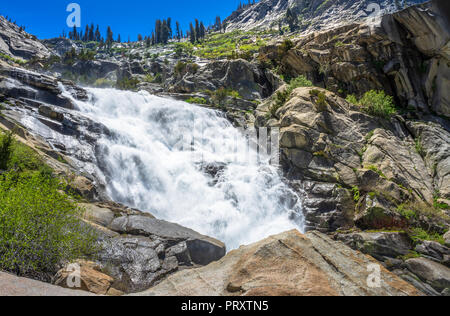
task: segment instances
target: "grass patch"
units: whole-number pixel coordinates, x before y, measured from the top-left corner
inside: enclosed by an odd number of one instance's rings
[[[25,65],[27,62],[23,60],[15,58],[12,57],[6,54],[2,53],[0,53],[0,59],[4,60],[8,62],[10,62],[21,65]]]
[[[230,59],[243,58],[248,59],[258,52],[260,48],[266,45],[266,40],[262,38],[263,34],[259,34],[254,32],[232,31],[234,32],[222,33],[216,33],[208,35],[203,42],[192,45],[191,43],[187,44],[177,44],[177,48],[178,52],[185,52],[193,54],[206,59]]]

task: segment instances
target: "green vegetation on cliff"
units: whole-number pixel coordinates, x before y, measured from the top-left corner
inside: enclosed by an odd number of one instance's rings
[[[49,281],[51,276],[56,272],[60,264],[69,261],[94,254],[97,248],[96,243],[97,235],[80,218],[83,210],[76,206],[75,201],[67,195],[62,193],[66,186],[65,182],[52,174],[52,170],[46,166],[32,149],[15,140],[11,133],[1,133],[0,138],[0,168],[4,171],[0,176],[0,270],[10,271],[19,275]]]
[[[362,98],[358,100],[354,95],[347,96],[347,101],[354,104],[359,106],[363,112],[367,113],[367,114],[383,118],[388,119],[397,113],[394,102],[392,96],[386,95],[384,91],[378,91],[372,90],[365,93]]]
[[[282,91],[277,91],[277,92],[274,98],[274,103],[270,109],[270,113],[271,117],[275,117],[276,112],[288,101],[292,93],[296,88],[303,87],[312,87],[313,85],[311,81],[309,80],[304,76],[300,76],[296,78],[291,80],[286,88]]]

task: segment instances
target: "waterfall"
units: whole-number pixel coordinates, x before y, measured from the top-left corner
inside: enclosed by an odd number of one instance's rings
[[[151,213],[158,218],[177,223],[225,242],[229,250],[293,228],[303,230],[302,206],[298,195],[283,182],[278,169],[269,164],[269,159],[254,159],[257,155],[252,148],[248,149],[246,137],[237,129],[218,111],[151,95],[146,92],[130,92],[111,89],[89,89],[92,98],[88,102],[74,101],[77,107],[75,111],[95,122],[100,123],[110,131],[99,136],[94,149],[82,144],[82,140],[68,140],[66,136],[58,136],[58,141],[75,150],[90,148],[90,155],[95,156],[95,164],[90,167],[105,184],[108,196],[113,200]]]

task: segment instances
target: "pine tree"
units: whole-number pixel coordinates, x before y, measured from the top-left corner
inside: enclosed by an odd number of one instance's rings
[[[89,30],[89,25],[86,25],[85,31],[83,39],[84,42],[87,42],[89,39],[89,32],[90,28]]]
[[[200,33],[199,37],[202,39],[204,39],[206,35],[206,29],[203,23],[204,22],[200,22]]]
[[[78,32],[76,26],[73,27],[72,36],[72,40],[76,40],[74,41],[78,40]]]
[[[155,44],[157,44],[161,43],[161,30],[162,24],[161,20],[156,20],[155,25]]]
[[[97,25],[95,33],[95,39],[93,39],[97,42],[100,42],[101,40],[101,34],[99,30],[99,25]]]
[[[198,41],[199,41],[200,33],[200,25],[198,19],[195,19],[195,40]]]
[[[113,33],[110,27],[108,25],[107,29],[107,33],[106,44],[108,48],[109,49],[110,49],[114,41],[113,38]]]
[[[298,27],[298,22],[297,17],[292,11],[290,8],[288,8],[286,14],[286,21],[288,24],[291,32],[294,32]]]
[[[190,42],[193,44],[195,44],[196,40],[195,28],[194,27],[191,21],[190,26],[190,33],[189,31]]]
[[[169,35],[169,29],[168,24],[166,20],[163,20],[161,28],[161,40],[163,44],[167,44],[168,43]]]
[[[222,27],[222,24],[220,16],[218,16],[217,15],[216,20],[214,27],[215,31],[221,31]]]
[[[177,20],[176,25],[176,37],[178,41],[179,43],[181,39],[181,31],[179,22]]]
[[[172,21],[170,17],[168,18],[167,19],[167,26],[168,30],[169,38],[172,38],[173,36],[173,32],[171,22],[172,24]]]
[[[88,41],[93,41],[95,40],[94,35],[94,24],[92,23],[89,30],[89,36]]]

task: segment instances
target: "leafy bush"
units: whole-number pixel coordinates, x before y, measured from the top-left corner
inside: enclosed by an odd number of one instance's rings
[[[93,254],[97,251],[96,234],[81,221],[80,216],[83,210],[79,209],[70,197],[62,193],[65,187],[65,183],[52,175],[51,169],[43,163],[32,149],[14,139],[10,132],[0,135],[0,157],[3,169],[7,171],[0,176],[0,270],[10,271],[19,275],[31,277],[50,282],[50,277],[55,273],[61,263]]]
[[[65,195],[59,192],[62,188],[61,184],[57,179],[38,173],[18,177],[14,171],[3,175],[0,184],[0,269],[12,272],[22,276],[27,276],[47,281],[58,269],[60,264],[96,253],[96,236],[92,229],[82,222],[80,218],[82,211]]]
[[[393,96],[386,95],[384,91],[378,91],[372,90],[365,93],[363,97],[358,101],[356,97],[352,95],[347,96],[347,101],[356,105],[360,106],[362,111],[368,114],[386,119],[388,119],[397,113],[393,100]]]
[[[212,96],[212,101],[213,99],[214,103],[220,106],[224,105],[228,95],[228,93],[227,89],[223,88],[220,88],[214,92]]]
[[[304,76],[302,75],[299,76],[299,77],[292,79],[289,83],[293,88],[294,89],[300,87],[312,87],[313,85],[313,83]]]
[[[278,52],[280,60],[284,58],[289,51],[290,50],[295,46],[293,42],[289,39],[285,39],[282,44],[278,47]]]
[[[180,61],[175,65],[174,70],[174,72],[175,74],[180,76],[181,75],[185,72],[187,67],[187,63]]]

